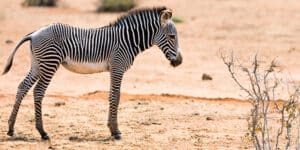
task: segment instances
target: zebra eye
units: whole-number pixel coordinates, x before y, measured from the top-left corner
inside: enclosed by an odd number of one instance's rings
[[[170,39],[174,39],[173,40],[177,37],[174,35],[168,35]]]

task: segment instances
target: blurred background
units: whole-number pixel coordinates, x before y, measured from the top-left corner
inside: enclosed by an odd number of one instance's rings
[[[160,50],[155,46],[139,55],[131,68],[125,75],[121,92],[139,94],[149,93],[160,94],[164,93],[204,97],[229,97],[240,98],[239,88],[233,83],[220,57],[220,51],[233,51],[237,56],[246,60],[252,57],[257,51],[264,60],[270,60],[277,57],[281,69],[286,71],[297,83],[300,79],[299,59],[300,53],[300,6],[298,0],[254,0],[250,1],[242,0],[203,0],[199,1],[185,0],[127,0],[123,1],[113,0],[39,0],[8,0],[0,2],[0,69],[2,70],[12,49],[19,40],[25,35],[46,25],[58,22],[84,28],[96,28],[106,25],[115,20],[128,9],[158,6],[165,6],[173,10],[173,19],[179,33],[179,42],[183,55],[183,64],[177,68],[171,67]],[[49,94],[80,95],[98,90],[109,91],[109,73],[83,75],[72,73],[61,67],[54,77],[47,91]],[[0,93],[15,94],[18,85],[23,79],[29,70],[30,64],[29,43],[25,43],[18,51],[11,71],[5,76],[1,76],[0,81],[1,86]],[[32,7],[36,5],[50,5],[50,7]],[[202,78],[205,73],[206,77]]]

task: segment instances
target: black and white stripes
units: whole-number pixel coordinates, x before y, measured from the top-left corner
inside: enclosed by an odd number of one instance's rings
[[[36,127],[44,141],[49,138],[43,127],[42,112],[42,101],[46,90],[53,76],[61,64],[66,68],[73,72],[85,74],[95,73],[105,71],[109,71],[111,76],[111,82],[109,100],[109,107],[108,126],[112,135],[116,140],[121,138],[118,126],[117,115],[120,96],[120,88],[123,75],[130,67],[138,54],[156,44],[162,51],[174,67],[182,63],[182,58],[178,46],[178,40],[176,28],[171,20],[172,12],[164,7],[157,7],[157,8],[134,10],[123,16],[110,25],[95,29],[83,29],[59,23],[46,26],[24,37],[17,45],[9,59],[3,74],[7,73],[11,67],[14,55],[18,47],[26,41],[31,40],[31,47],[32,63],[30,72],[19,86],[14,107],[9,120],[9,128],[8,135],[14,135],[14,126],[19,107],[23,98],[31,87],[36,83],[34,90],[35,117],[36,121]]]

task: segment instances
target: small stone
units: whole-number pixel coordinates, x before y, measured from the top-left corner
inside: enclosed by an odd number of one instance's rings
[[[56,102],[55,105],[57,107],[65,105],[65,102]]]
[[[161,125],[161,123],[156,122],[152,122],[153,125]]]
[[[52,150],[56,149],[54,147],[50,146],[49,145],[48,149]]]
[[[146,102],[139,102],[136,104],[141,105],[148,105],[150,103]]]
[[[69,137],[70,142],[71,141],[74,141],[80,139],[76,136],[73,136]]]
[[[149,122],[143,122],[140,124],[144,125],[148,125],[147,126],[152,124]]]
[[[208,121],[212,121],[214,119],[211,117],[206,117],[207,122]]]
[[[7,44],[12,44],[13,42],[13,40],[8,39],[4,42]]]
[[[192,115],[196,116],[201,115],[197,112],[193,113]]]
[[[209,75],[205,73],[202,75],[202,80],[212,80],[213,78]]]

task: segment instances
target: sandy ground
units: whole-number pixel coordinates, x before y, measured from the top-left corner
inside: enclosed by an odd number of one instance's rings
[[[212,149],[216,148],[225,149],[247,149],[251,148],[251,144],[246,135],[246,122],[245,118],[250,107],[249,103],[227,99],[215,99],[205,100],[200,98],[165,95],[138,95],[122,94],[123,100],[119,110],[119,117],[120,129],[124,135],[122,141],[114,141],[109,138],[110,134],[106,125],[108,102],[102,98],[107,96],[107,92],[101,92],[75,97],[49,95],[47,99],[44,103],[44,116],[45,128],[51,137],[51,142],[40,142],[40,136],[34,126],[34,118],[32,100],[32,95],[25,99],[20,111],[16,125],[17,136],[13,138],[7,137],[5,133],[7,132],[6,126],[9,113],[13,102],[8,99],[13,99],[13,95],[1,95],[1,98],[5,100],[0,106],[2,108],[0,111],[1,120],[0,137],[0,149],[46,149],[50,147],[54,149],[137,149],[188,149],[199,148]]]
[[[96,90],[109,91],[109,73],[86,75],[72,73],[61,67],[56,74],[47,91],[47,95],[44,101],[44,111],[45,127],[52,138],[51,147],[55,149],[118,148],[130,149],[136,147],[147,149],[168,149],[172,148],[181,149],[197,148],[212,149],[238,149],[253,148],[245,136],[247,128],[245,119],[250,107],[230,78],[228,73],[219,56],[220,51],[234,51],[237,56],[247,60],[258,51],[264,60],[271,60],[276,56],[282,70],[299,84],[300,78],[299,62],[300,50],[300,16],[300,6],[298,0],[275,0],[271,2],[267,0],[255,0],[251,1],[237,0],[203,0],[199,1],[161,0],[140,0],[138,7],[148,7],[164,5],[173,9],[175,16],[181,18],[184,22],[176,25],[179,33],[179,40],[183,55],[183,64],[176,68],[171,67],[160,50],[156,47],[151,48],[138,56],[132,67],[125,75],[122,87],[123,94],[120,106],[120,127],[124,137],[122,141],[117,142],[107,139],[109,135],[106,125],[108,104],[106,92],[85,95]],[[96,0],[86,0],[83,4],[82,0],[60,0],[58,8],[27,8],[20,5],[22,0],[0,1],[0,70],[3,68],[12,48],[23,36],[45,25],[56,22],[65,23],[80,27],[91,28],[102,26],[116,19],[121,14],[117,13],[94,13]],[[27,73],[30,67],[29,44],[25,43],[19,50],[15,57],[14,65],[8,75],[0,77],[0,149],[30,148],[49,148],[50,143],[41,142],[37,133],[34,128],[32,96],[31,91],[25,99],[21,107],[16,127],[20,137],[10,139],[6,136],[7,122],[14,100],[14,96],[18,85]],[[204,72],[214,77],[212,81],[204,81],[200,78]],[[58,107],[54,106],[57,102],[66,104]],[[210,116],[213,120],[205,119]],[[6,43],[10,39],[13,43]]]

